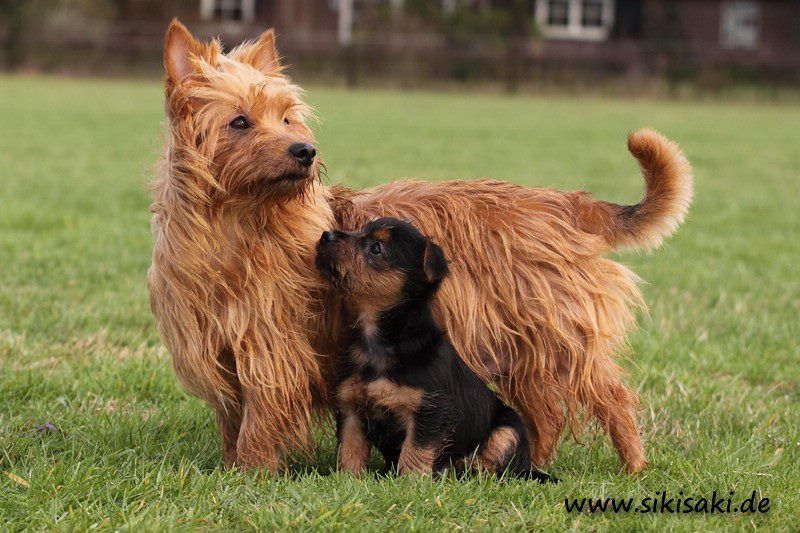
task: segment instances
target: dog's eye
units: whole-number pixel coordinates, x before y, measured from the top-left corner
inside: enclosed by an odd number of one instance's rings
[[[232,129],[241,131],[250,128],[251,125],[245,116],[242,115],[238,116],[229,123],[229,125]]]
[[[382,251],[382,246],[381,242],[376,241],[370,246],[369,250],[372,255],[381,255]]]
[[[283,121],[285,125],[289,125],[290,123],[289,119],[288,118],[284,118]]]

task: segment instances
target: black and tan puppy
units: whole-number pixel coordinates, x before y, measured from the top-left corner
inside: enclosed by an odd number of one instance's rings
[[[410,224],[393,218],[382,218],[366,224],[358,234],[335,231],[323,233],[317,248],[317,265],[320,271],[338,289],[355,324],[348,343],[347,358],[337,386],[337,433],[339,445],[338,458],[340,468],[358,474],[365,468],[371,446],[377,447],[386,460],[387,467],[398,470],[401,474],[413,472],[429,473],[442,470],[451,465],[462,467],[476,464],[483,469],[544,481],[553,479],[531,467],[528,441],[519,415],[504,403],[465,365],[444,333],[435,323],[431,307],[433,298],[448,270],[447,262],[441,249]]]

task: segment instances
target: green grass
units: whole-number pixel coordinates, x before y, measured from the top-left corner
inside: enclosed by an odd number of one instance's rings
[[[56,78],[0,78],[0,523],[11,529],[257,528],[312,529],[540,528],[689,530],[763,528],[796,530],[800,499],[800,273],[800,108],[788,106],[361,92],[312,89],[308,95],[322,117],[319,139],[332,181],[361,187],[407,176],[472,178],[488,175],[525,184],[588,189],[601,198],[621,202],[638,200],[643,184],[623,144],[628,129],[652,125],[681,143],[696,166],[697,196],[689,220],[674,239],[653,255],[622,254],[619,258],[643,277],[651,312],[631,339],[630,381],[642,394],[641,422],[652,467],[638,478],[619,474],[616,456],[601,433],[589,430],[578,443],[565,437],[551,470],[564,481],[555,487],[481,478],[467,480],[355,479],[334,473],[334,443],[329,433],[321,436],[317,456],[299,462],[287,477],[252,476],[221,471],[218,438],[209,409],[180,390],[148,309],[145,276],[151,248],[146,183],[161,146],[162,90],[157,83],[61,80]],[[754,490],[772,503],[767,515],[708,515],[566,514],[564,497],[645,496],[662,491],[698,496],[734,490],[738,500]],[[36,430],[49,422],[56,432]]]

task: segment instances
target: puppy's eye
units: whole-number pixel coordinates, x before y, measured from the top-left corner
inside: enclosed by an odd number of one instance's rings
[[[229,123],[229,125],[232,129],[241,131],[250,128],[251,124],[244,115],[238,116]]]
[[[382,246],[381,242],[376,241],[370,246],[369,250],[372,255],[381,255],[382,251]]]
[[[284,118],[283,121],[285,125],[290,125],[290,122],[288,118]]]

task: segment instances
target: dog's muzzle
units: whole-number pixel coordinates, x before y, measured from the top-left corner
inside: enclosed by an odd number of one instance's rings
[[[338,242],[332,238],[333,232],[325,231],[319,241],[316,248],[316,269],[328,280],[335,283],[341,276],[339,271],[336,266],[338,254]]]

